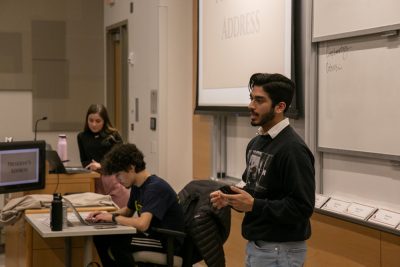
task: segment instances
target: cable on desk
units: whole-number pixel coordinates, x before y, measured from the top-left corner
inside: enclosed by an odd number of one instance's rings
[[[59,173],[57,173],[57,181],[55,189],[53,193],[53,194],[56,193],[58,188],[59,182],[60,176],[59,178]]]

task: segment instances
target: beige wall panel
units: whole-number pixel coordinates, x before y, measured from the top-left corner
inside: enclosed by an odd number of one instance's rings
[[[400,236],[396,236],[386,233],[381,233],[381,266],[384,267],[400,266]]]
[[[193,118],[193,177],[196,179],[208,179],[212,174],[212,118],[208,116],[194,115]]]
[[[4,32],[0,32],[0,73],[18,73],[22,72],[22,33]],[[2,84],[0,86],[1,89],[12,89],[10,88],[4,88]]]
[[[193,115],[193,179],[208,179],[212,174],[212,116],[197,115]],[[198,0],[193,0],[193,70],[193,79],[192,96],[193,110],[194,110],[196,103],[197,70],[197,36],[198,18],[197,14],[198,10]]]
[[[239,213],[232,210],[231,221],[231,227],[230,234],[228,239],[224,245],[224,249],[226,262],[226,266],[233,267],[241,267],[245,266],[245,249],[247,242],[241,235],[241,226],[244,215],[244,213]]]
[[[337,219],[314,213],[312,220],[312,236],[308,243],[309,248],[306,263],[306,267],[321,266],[327,267],[346,266],[350,267],[367,266],[380,266],[380,232],[372,229]]]

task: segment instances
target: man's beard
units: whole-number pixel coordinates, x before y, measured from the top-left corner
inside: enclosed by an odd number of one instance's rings
[[[273,108],[271,108],[269,112],[261,117],[261,120],[259,122],[255,122],[251,121],[251,125],[254,126],[262,126],[268,123],[273,120],[275,116],[275,112]]]

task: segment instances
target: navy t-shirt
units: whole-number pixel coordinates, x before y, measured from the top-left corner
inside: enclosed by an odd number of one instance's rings
[[[130,197],[127,206],[132,210],[137,211],[139,215],[144,212],[150,212],[153,216],[150,227],[155,227],[164,228],[172,230],[183,231],[184,229],[184,217],[182,208],[178,202],[178,198],[176,193],[168,183],[156,175],[150,175],[140,187],[134,186],[131,189]]]

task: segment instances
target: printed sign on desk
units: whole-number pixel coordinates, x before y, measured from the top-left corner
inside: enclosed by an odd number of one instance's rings
[[[376,210],[377,208],[369,206],[354,202],[353,201],[347,209],[346,208],[345,215],[346,215],[364,220],[368,219]]]
[[[383,209],[379,209],[368,221],[388,227],[394,228],[399,225],[400,221],[400,213],[395,212]]]
[[[337,213],[343,214],[349,206],[350,204],[350,202],[342,200],[331,198],[330,198],[326,204],[322,207],[322,209],[330,211]]]
[[[320,208],[328,201],[330,197],[320,194],[316,194],[315,197],[315,206],[316,208]]]

